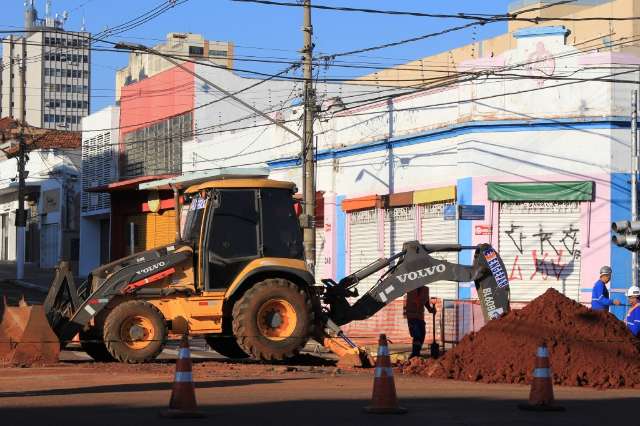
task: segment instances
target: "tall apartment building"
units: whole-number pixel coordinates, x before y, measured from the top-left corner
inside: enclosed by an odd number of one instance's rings
[[[25,120],[31,126],[53,129],[80,130],[81,119],[89,114],[90,106],[90,33],[82,31],[78,32],[66,31],[64,27],[66,12],[60,17],[50,17],[50,1],[47,1],[47,10],[44,18],[39,20],[34,1],[30,0],[25,3],[25,33],[19,36],[11,35],[2,40],[2,60],[0,78],[0,117],[8,116],[19,117],[17,109],[19,102],[20,67],[24,64],[25,70]]]
[[[197,34],[172,32],[167,34],[165,43],[154,46],[153,49],[161,53],[184,57],[192,57],[201,61],[209,61],[214,64],[230,69],[233,65],[234,45],[230,42],[205,40],[202,35]],[[142,53],[130,53],[128,66],[116,72],[116,102],[120,102],[121,87],[143,80],[175,66],[161,56]]]

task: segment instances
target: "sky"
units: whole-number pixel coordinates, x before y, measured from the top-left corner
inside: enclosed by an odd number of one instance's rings
[[[109,39],[113,41],[128,41],[152,46],[161,42],[168,32],[189,32],[202,34],[206,39],[232,41],[235,45],[235,53],[237,57],[279,58],[298,59],[302,41],[302,8],[239,3],[228,0],[188,0],[145,24]],[[448,19],[384,15],[316,10],[312,12],[315,52],[326,54],[357,49],[409,38],[459,25],[467,21]],[[163,3],[163,0],[53,0],[52,12],[69,11],[69,18],[64,29],[79,30],[84,16],[88,32],[96,33],[111,28],[136,17]],[[349,61],[373,61],[390,65],[402,63],[467,44],[474,41],[493,37],[506,32],[506,23],[495,23],[416,42],[376,51],[356,57],[344,57]],[[467,13],[502,14],[507,12],[508,0],[461,0],[451,1],[429,0],[312,0],[314,4],[439,13]],[[127,65],[128,53],[92,52],[91,111],[96,111],[114,103],[115,71]],[[0,30],[17,30],[23,27],[23,0],[0,0]],[[237,62],[235,66],[266,73],[277,73],[284,68],[284,64],[270,64],[251,62]],[[361,69],[330,68],[321,70],[322,75],[334,77],[351,77],[369,72]],[[44,0],[35,0],[40,17],[44,16]]]

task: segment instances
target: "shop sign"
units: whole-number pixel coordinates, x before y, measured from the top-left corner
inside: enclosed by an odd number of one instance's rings
[[[485,220],[485,205],[459,205],[459,220]]]
[[[491,235],[492,233],[492,229],[491,225],[475,225],[475,235],[478,236],[482,236]]]

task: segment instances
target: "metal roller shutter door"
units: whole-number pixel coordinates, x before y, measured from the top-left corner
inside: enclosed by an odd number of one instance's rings
[[[147,236],[146,249],[150,249],[169,244],[175,241],[175,212],[172,208],[171,210],[166,210],[160,213],[151,213],[147,215],[147,223],[146,230]]]
[[[349,273],[352,273],[364,267],[379,258],[378,243],[377,209],[369,209],[349,213],[349,259],[350,269]],[[360,282],[357,287],[360,296],[370,289],[377,281],[379,274],[375,274]]]
[[[401,251],[404,242],[408,241],[415,240],[415,209],[413,205],[408,207],[400,207],[384,210],[384,256],[388,257]]]
[[[580,272],[580,202],[504,202],[500,204],[499,231],[499,250],[510,276],[511,300],[516,301],[530,301],[552,287],[574,300],[579,300]]]
[[[455,203],[451,202],[449,203],[437,203],[421,205],[420,209],[421,225],[421,241],[424,244],[451,243],[458,243],[457,220],[444,220],[444,207]],[[430,292],[430,296],[445,299],[458,299],[458,283],[449,281],[440,281],[434,283],[429,286]],[[455,252],[443,252],[441,253],[434,253],[433,257],[453,263],[458,263],[458,254]]]
[[[315,266],[314,275],[316,282],[320,282],[320,278],[325,278],[326,272],[324,266],[324,251],[325,237],[323,228],[316,228],[315,237]]]

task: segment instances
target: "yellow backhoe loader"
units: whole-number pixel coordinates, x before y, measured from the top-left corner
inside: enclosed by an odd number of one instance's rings
[[[176,212],[176,243],[134,254],[95,269],[81,285],[77,287],[65,263],[60,265],[43,306],[5,308],[0,328],[0,358],[6,362],[25,360],[56,361],[57,349],[63,348],[79,334],[81,347],[95,360],[137,363],[153,360],[163,349],[169,336],[186,333],[203,336],[211,347],[221,354],[232,358],[247,357],[264,360],[284,360],[297,354],[309,339],[314,339],[357,365],[367,365],[368,355],[341,332],[340,325],[370,317],[390,302],[414,289],[440,280],[475,281],[486,318],[496,318],[509,311],[509,290],[504,266],[497,253],[488,245],[465,247],[456,244],[423,245],[415,241],[405,243],[403,251],[387,259],[381,259],[337,282],[326,278],[319,287],[304,263],[301,230],[294,208],[295,185],[262,177],[223,174],[194,181],[183,192],[185,206],[189,207],[180,233],[180,211]],[[433,258],[429,254],[436,251],[459,251],[466,249],[476,250],[473,266],[457,265]],[[359,281],[388,267],[376,285],[359,298],[355,288]],[[180,183],[175,181],[165,183],[173,187],[178,202]]]

